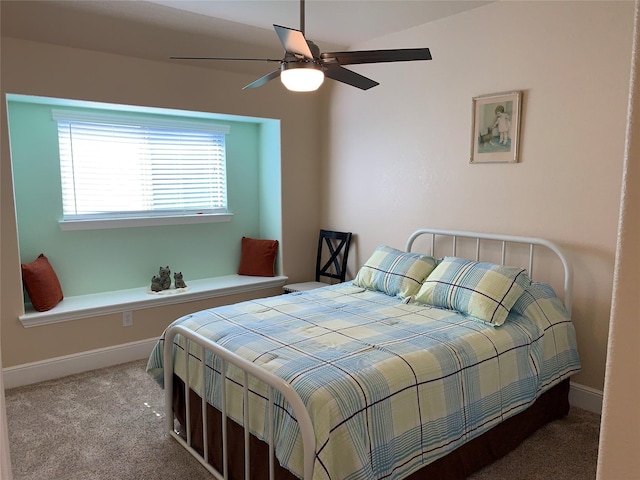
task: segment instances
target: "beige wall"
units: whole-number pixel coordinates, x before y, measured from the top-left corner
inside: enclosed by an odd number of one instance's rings
[[[356,70],[382,83],[367,93],[336,85],[330,100],[322,220],[336,228],[348,229],[357,234],[351,271],[356,271],[380,242],[403,248],[409,233],[422,226],[547,237],[566,248],[575,268],[573,315],[584,369],[573,380],[598,390],[603,388],[624,147],[633,21],[633,2],[499,2],[362,45],[357,48],[430,47],[434,60],[409,64],[362,66]],[[515,90],[524,91],[520,164],[470,164],[471,100],[473,96]]]
[[[310,95],[290,95],[277,81],[257,90],[242,91],[241,87],[252,81],[255,77],[162,62],[157,62],[6,38],[1,39],[1,93],[14,93],[234,114],[281,119],[282,143],[282,217],[283,273],[295,281],[312,276],[319,223],[319,155],[319,108],[322,92]],[[5,367],[158,336],[169,322],[178,316],[219,302],[199,302],[163,309],[150,309],[134,311],[134,328],[123,328],[117,314],[47,326],[25,329],[17,319],[23,308],[13,198],[7,128],[2,128],[0,159],[1,230],[2,290],[1,321],[2,363]],[[277,289],[255,293],[260,296],[281,292]],[[2,125],[6,125],[6,107],[2,107]],[[227,301],[241,300],[244,296],[229,297]]]
[[[627,146],[624,175],[618,249],[607,362],[605,390],[598,462],[598,479],[606,480],[613,479],[628,480],[640,478],[640,410],[639,406],[640,392],[640,350],[637,343],[640,338],[640,316],[637,305],[640,281],[640,2],[636,2],[634,64],[631,99],[629,105],[629,126],[627,134]]]

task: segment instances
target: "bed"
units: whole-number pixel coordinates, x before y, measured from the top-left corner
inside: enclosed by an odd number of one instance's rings
[[[410,236],[403,251],[380,245],[351,281],[310,291],[265,298],[201,311],[176,320],[166,330],[150,356],[147,369],[165,388],[167,431],[219,479],[378,479],[463,478],[507,453],[539,427],[568,413],[569,378],[581,369],[570,315],[572,274],[568,260],[557,245],[541,239],[420,228]]]

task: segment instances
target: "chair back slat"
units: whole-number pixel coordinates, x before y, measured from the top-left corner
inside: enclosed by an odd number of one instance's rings
[[[319,282],[321,276],[338,280],[341,282],[345,282],[348,256],[352,234],[351,232],[341,232],[321,229],[319,237],[316,265],[316,275],[315,280]],[[323,263],[325,247],[327,251],[328,259]]]

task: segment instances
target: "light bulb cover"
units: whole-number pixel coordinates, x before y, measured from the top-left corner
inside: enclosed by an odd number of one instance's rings
[[[288,63],[283,63],[281,67],[281,81],[286,88],[291,91],[302,92],[308,92],[317,90],[322,84],[324,80],[324,72],[320,66],[310,62],[292,62]]]

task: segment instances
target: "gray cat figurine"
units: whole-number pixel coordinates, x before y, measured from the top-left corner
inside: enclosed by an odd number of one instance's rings
[[[162,287],[161,283],[162,281],[160,277],[154,275],[151,280],[151,288],[150,286],[151,291],[158,292],[162,290]]]
[[[160,283],[162,290],[166,290],[170,288],[171,284],[170,270],[168,265],[167,267],[160,267],[159,270]]]
[[[182,272],[177,272],[175,273],[174,274],[174,284],[175,288],[186,288],[187,286],[183,279],[183,275]]]

